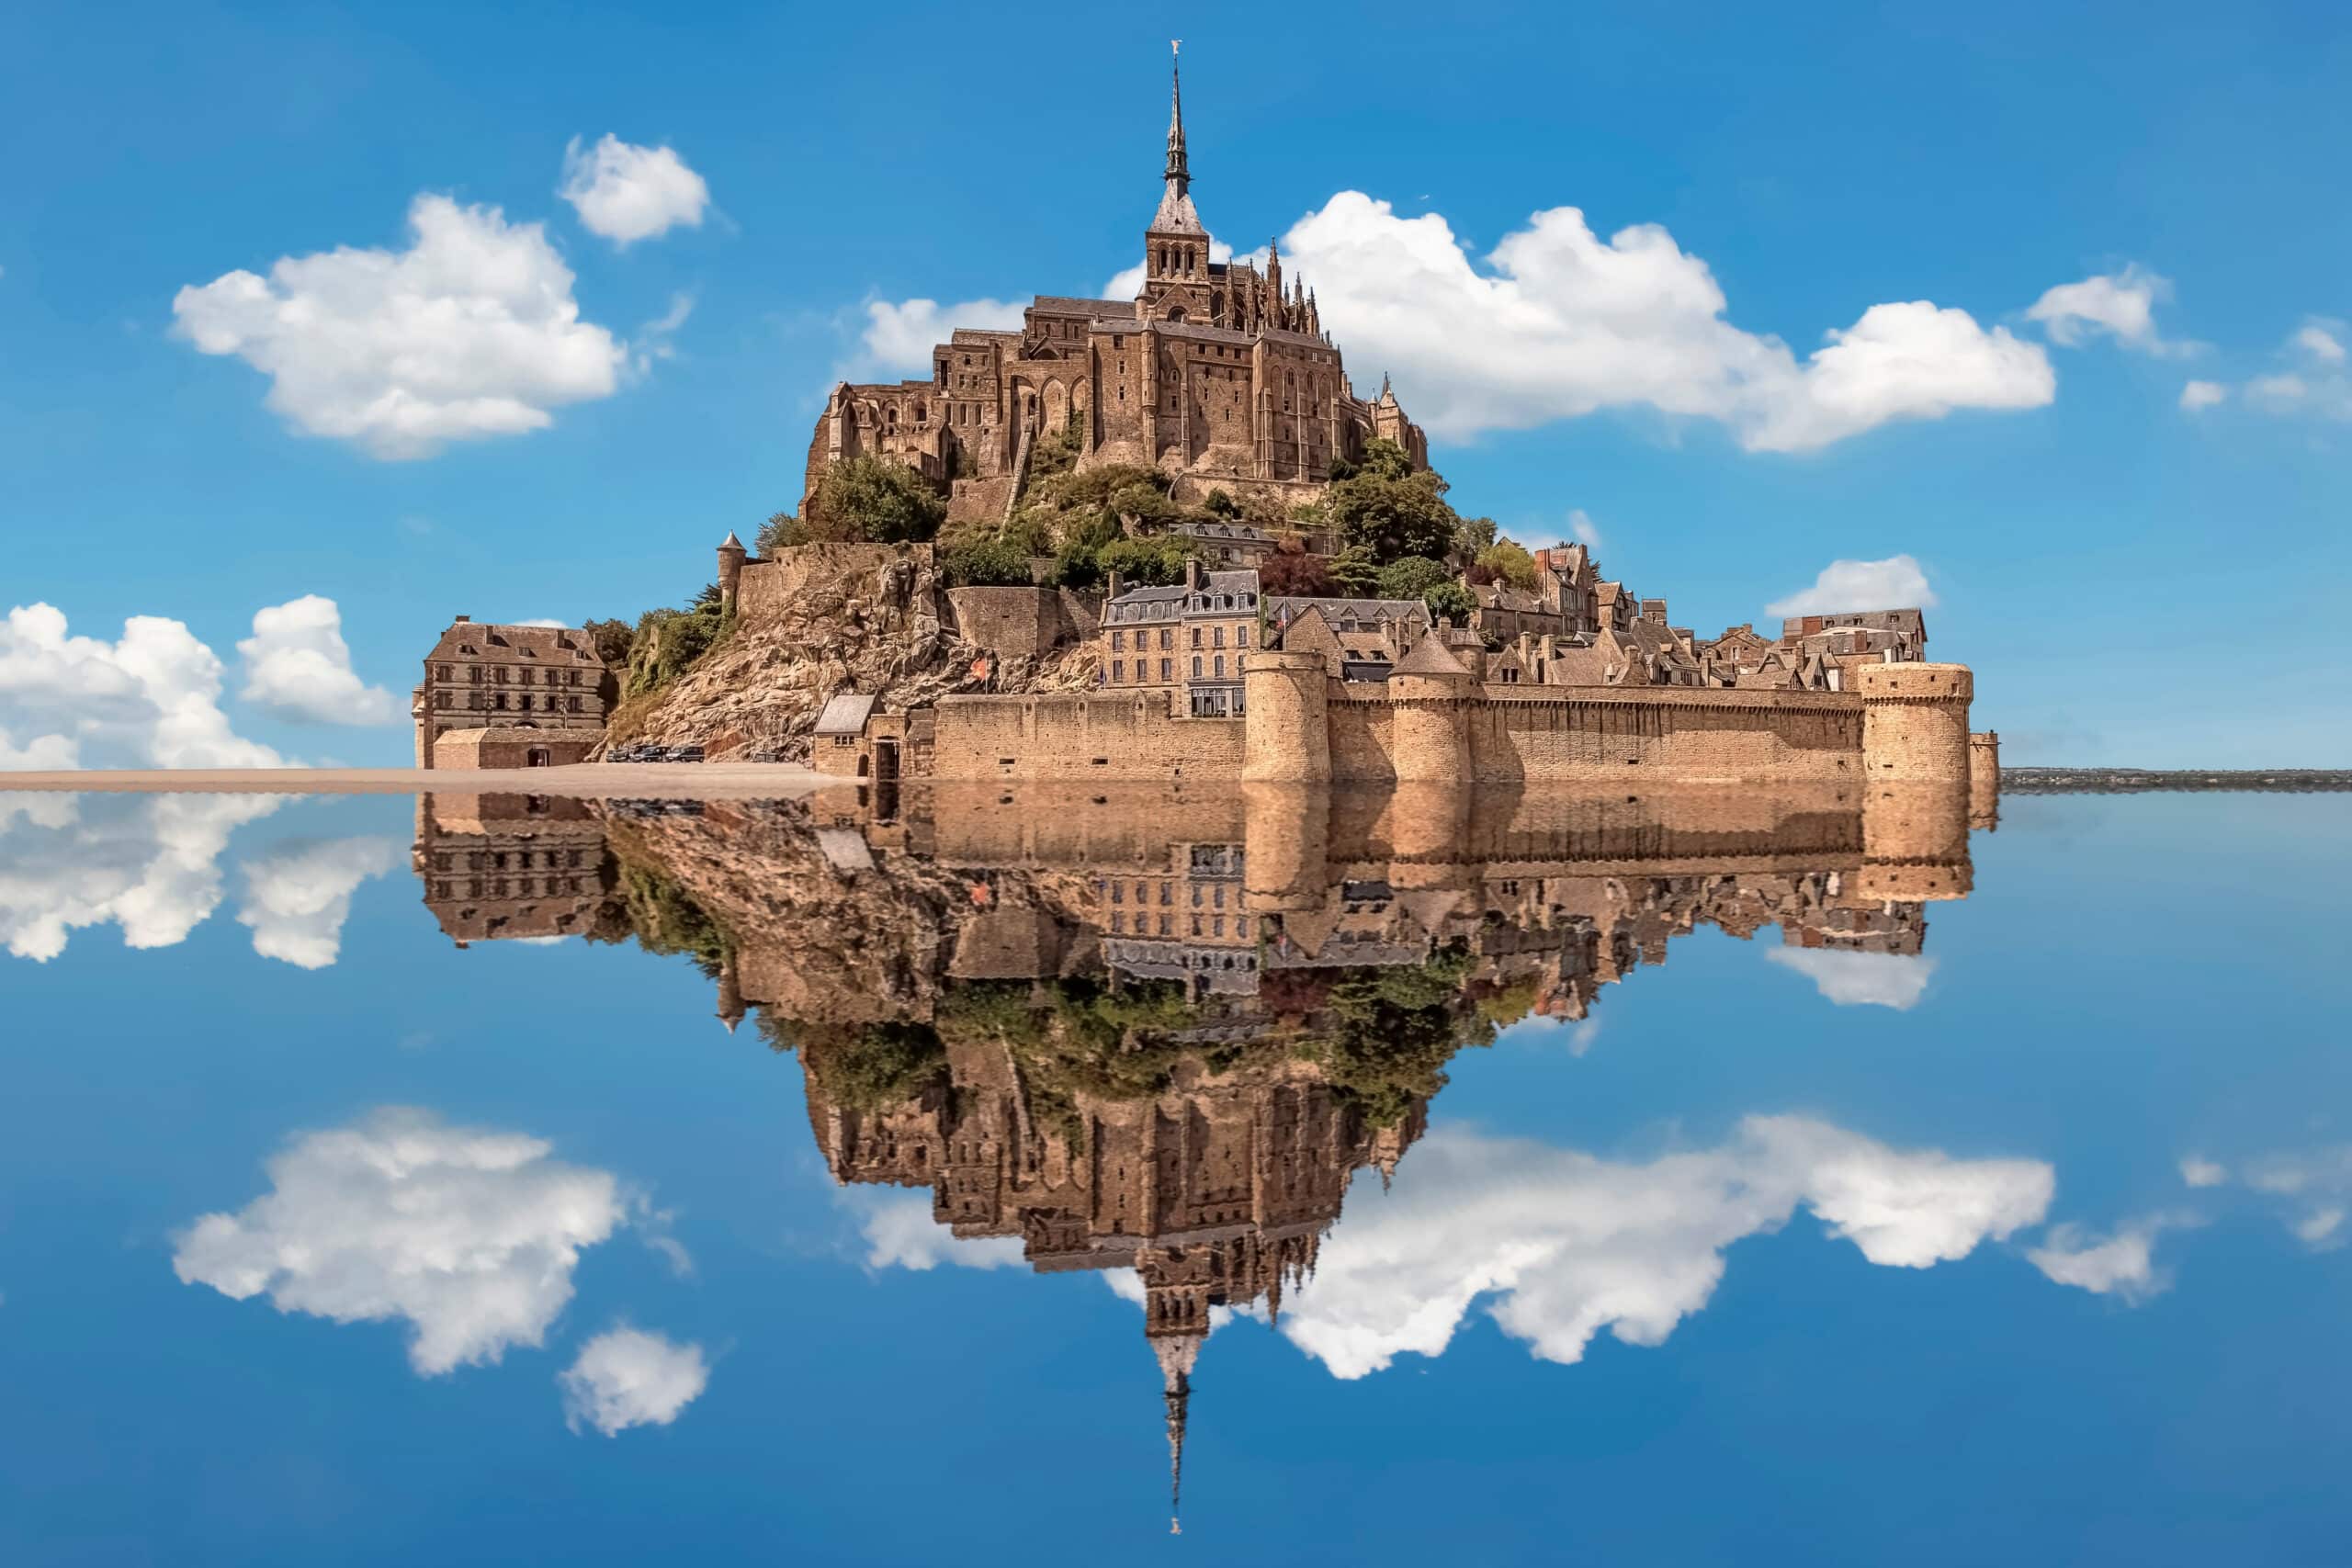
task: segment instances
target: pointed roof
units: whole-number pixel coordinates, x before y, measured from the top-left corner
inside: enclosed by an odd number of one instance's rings
[[[1410,651],[1393,668],[1392,676],[1430,676],[1471,679],[1471,673],[1446,649],[1441,637],[1432,635],[1419,637]]]
[[[719,547],[723,549],[741,550],[744,548],[735,532],[730,529]]]
[[[1190,1371],[1195,1363],[1204,1334],[1197,1331],[1152,1337],[1151,1345],[1163,1373],[1166,1433],[1170,1455],[1170,1534],[1181,1534],[1181,1479],[1182,1454],[1188,1416]]]

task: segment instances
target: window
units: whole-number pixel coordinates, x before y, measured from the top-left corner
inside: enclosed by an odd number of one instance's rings
[[[1164,627],[1160,629],[1159,646],[1163,650],[1169,650],[1172,646],[1172,629]]]
[[[1246,649],[1250,647],[1250,627],[1246,623],[1236,627],[1236,647]]]
[[[1203,659],[1196,654],[1191,660],[1191,674],[1195,679],[1201,678],[1203,671]],[[502,706],[503,700],[502,696],[501,701]]]
[[[1216,679],[1223,679],[1226,673],[1226,659],[1220,654],[1214,657],[1214,674]]]
[[[1223,648],[1226,644],[1226,628],[1221,625],[1213,628],[1212,637],[1213,645],[1217,648]]]
[[[1159,661],[1159,680],[1164,682],[1172,680],[1171,666],[1171,660],[1163,658]]]
[[[1112,679],[1114,682],[1124,681],[1125,677],[1125,668],[1124,660],[1114,660],[1112,669]]]
[[[1114,630],[1112,634],[1111,642],[1112,651],[1116,652],[1124,651],[1124,631]]]
[[[1191,629],[1191,646],[1195,649],[1203,647],[1203,637],[1202,628],[1195,626]],[[1196,659],[1195,664],[1199,663]]]

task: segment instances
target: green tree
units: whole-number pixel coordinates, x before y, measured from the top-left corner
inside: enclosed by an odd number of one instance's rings
[[[1380,570],[1378,578],[1379,596],[1385,599],[1403,600],[1420,597],[1438,584],[1451,581],[1453,576],[1442,561],[1422,556],[1408,556],[1391,562]]]
[[[1006,534],[979,531],[959,535],[942,546],[942,565],[950,586],[1019,586],[1030,584],[1029,553]]]
[[[1237,519],[1242,515],[1242,508],[1230,494],[1221,488],[1213,488],[1203,500],[1202,506],[1204,511],[1227,520]]]
[[[1451,619],[1455,626],[1468,626],[1476,612],[1476,603],[1470,592],[1458,582],[1450,579],[1430,586],[1420,595],[1428,606],[1432,616]]]
[[[1119,538],[1101,547],[1096,556],[1102,572],[1116,571],[1125,584],[1169,585],[1183,581],[1190,553],[1179,541],[1168,538]]]
[[[602,620],[588,620],[583,626],[599,659],[609,666],[619,668],[627,665],[633,632],[629,623],[616,618]]]
[[[772,558],[778,550],[805,541],[800,537],[800,520],[790,512],[779,512],[771,515],[757,531],[752,552],[757,558]]]
[[[1396,463],[1369,456],[1358,473],[1329,486],[1322,506],[1323,516],[1337,532],[1343,546],[1365,545],[1382,565],[1409,556],[1443,558],[1453,549],[1460,519],[1444,499],[1446,482],[1431,470],[1393,472],[1403,455],[1392,444],[1374,442],[1396,454]]]
[[[1491,581],[1499,581],[1523,590],[1532,590],[1536,585],[1536,570],[1532,554],[1517,542],[1506,538],[1495,541],[1477,552],[1475,558],[1475,565],[1487,573]]]
[[[887,542],[924,541],[933,538],[945,516],[945,500],[925,479],[905,465],[865,454],[830,465],[820,481],[799,529],[805,542],[823,540]]]
[[[1474,558],[1488,547],[1495,543],[1498,536],[1498,526],[1492,518],[1481,516],[1463,519],[1456,530],[1455,552],[1465,558]]]
[[[1351,597],[1375,597],[1379,589],[1380,568],[1369,546],[1349,545],[1330,558],[1327,571],[1334,588],[1339,592]]]

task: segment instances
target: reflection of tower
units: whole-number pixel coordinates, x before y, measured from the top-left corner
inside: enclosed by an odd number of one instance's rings
[[[1997,731],[1972,733],[1969,737],[1969,782],[1971,827],[1990,831],[1997,828],[1999,786],[1999,744]]]
[[[1967,839],[1969,795],[1963,779],[1872,784],[1865,789],[1862,814],[1864,860],[1856,875],[1855,891],[1866,900],[1923,901],[1964,898],[1973,887],[1973,872]]]
[[[1170,1534],[1181,1534],[1181,1473],[1190,1393],[1190,1375],[1206,1335],[1206,1295],[1204,1290],[1196,1301],[1189,1289],[1152,1287],[1147,1295],[1147,1334],[1162,1373],[1166,1430],[1170,1463]]]
[[[1319,791],[1298,785],[1256,784],[1244,786],[1245,810],[1244,898],[1247,908],[1262,914],[1320,907],[1326,892],[1329,811],[1328,797]]]

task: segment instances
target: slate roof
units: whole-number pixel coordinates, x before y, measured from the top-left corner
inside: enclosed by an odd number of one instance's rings
[[[1441,638],[1427,637],[1419,640],[1406,657],[1393,667],[1392,676],[1408,676],[1415,675],[1468,677],[1470,673],[1444,647]]]
[[[819,716],[813,733],[821,736],[861,735],[877,700],[876,694],[843,693],[831,698]]]

